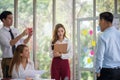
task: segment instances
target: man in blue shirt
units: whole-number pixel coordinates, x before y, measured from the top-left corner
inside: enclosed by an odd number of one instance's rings
[[[97,80],[120,80],[120,32],[115,28],[116,27],[112,25],[113,19],[113,14],[109,12],[104,12],[100,14],[100,17],[99,24],[102,32],[98,39],[97,45],[96,58],[96,68]]]

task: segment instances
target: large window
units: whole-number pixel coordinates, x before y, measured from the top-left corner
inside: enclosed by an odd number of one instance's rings
[[[76,17],[79,18],[89,17],[93,17],[93,0],[76,0]]]
[[[84,21],[80,22],[80,50],[81,56],[80,63],[81,67],[88,68],[92,68],[93,66],[93,60],[94,52],[93,47],[95,46],[94,42],[95,42],[93,38],[93,26],[92,28],[93,24],[93,21]]]
[[[36,42],[36,60],[38,65],[37,66],[38,69],[41,70],[46,70],[46,72],[42,77],[46,78],[50,78],[50,71],[51,59],[49,55],[49,51],[50,43],[52,36],[52,0],[37,0],[37,19],[36,34],[37,39]]]
[[[6,0],[1,0],[0,3],[0,13],[6,10],[8,10],[12,12],[14,16],[14,0],[8,0],[10,1]],[[1,20],[0,21],[0,28],[3,26]]]
[[[33,0],[28,0],[30,1],[26,0],[18,0],[18,28],[21,34],[25,29],[30,27],[31,29],[33,26]],[[31,59],[33,54],[32,52],[33,49],[32,44],[33,46],[32,42],[33,44],[32,38],[28,44],[31,55]],[[24,38],[25,38],[25,37],[24,36]]]
[[[80,70],[76,70],[78,71],[78,74],[77,79],[82,78],[79,80],[93,80],[94,76],[92,67],[93,69],[94,65],[94,48],[96,44],[94,37],[94,33],[95,35],[93,28],[93,20],[89,17],[93,17],[93,0],[76,0],[76,10],[77,26],[77,45],[78,43],[77,47],[78,51],[77,49],[78,53],[77,51],[78,55],[78,63],[79,63],[78,65]]]
[[[87,71],[81,71],[81,80],[94,80],[93,77],[94,76],[93,72]]]
[[[11,12],[14,13],[14,0],[0,0],[0,13],[5,10],[13,11]]]
[[[63,24],[65,27],[67,33],[67,37],[72,41],[72,40],[76,40],[72,42],[76,43],[77,47],[76,46],[74,50],[77,49],[76,51],[78,60],[75,60],[75,64],[74,66],[78,66],[76,70],[76,67],[74,68],[79,74],[73,73],[75,74],[77,78],[75,79],[80,80],[91,80],[95,79],[94,65],[95,59],[95,49],[97,38],[99,34],[100,31],[97,26],[98,26],[98,17],[101,12],[108,11],[113,13],[113,15],[116,11],[118,13],[116,15],[120,14],[120,0],[4,0],[0,0],[0,13],[5,10],[8,10],[13,12],[14,15],[14,4],[16,4],[18,2],[18,5],[15,5],[15,9],[18,11],[17,15],[19,16],[15,16],[18,21],[18,30],[19,28],[21,34],[25,28],[30,27],[36,29],[35,31],[35,37],[32,38],[28,45],[29,45],[31,54],[31,58],[33,58],[33,49],[36,50],[34,54],[35,54],[36,60],[36,65],[35,65],[38,70],[46,70],[46,72],[42,77],[46,78],[50,78],[50,70],[51,60],[52,60],[49,56],[49,49],[52,36],[52,33],[55,26],[53,26],[54,21],[55,21],[55,25],[59,23]],[[74,27],[76,27],[75,33],[73,33],[73,17],[74,15],[75,17],[76,24]],[[33,22],[34,14],[32,13],[35,13],[36,16],[36,20],[35,25],[36,23],[36,28],[33,26]],[[72,11],[74,11],[73,8],[75,4],[75,16],[74,14]],[[75,39],[72,39],[73,34],[76,34],[75,35]],[[34,12],[33,7],[37,8],[36,9],[36,12]],[[2,23],[0,20],[0,28],[2,27]],[[33,6],[33,4],[35,1],[37,5]],[[117,5],[117,9],[114,9],[114,8],[116,4]],[[37,44],[33,44],[33,39],[36,43]],[[75,3],[73,6],[73,2],[75,1]],[[53,20],[53,17],[55,17],[55,20]],[[32,46],[36,46],[36,49]],[[115,1],[117,1],[117,3],[115,4]],[[74,64],[72,64],[71,67],[73,67],[72,65]],[[71,74],[72,76],[74,75],[72,74]],[[52,15],[55,14],[54,16]],[[1,51],[0,54],[1,56]],[[78,62],[79,64],[76,63]],[[76,33],[77,31],[77,35]]]
[[[110,1],[106,0],[96,0],[96,14],[98,17],[100,13],[106,11],[108,11],[114,13],[114,1],[116,0],[108,0]]]
[[[67,37],[72,38],[72,0],[56,0],[56,25],[58,23],[62,23],[66,29],[67,35]]]
[[[91,80],[95,79],[95,74],[94,70],[95,64],[94,65],[95,59],[95,48],[97,40],[97,36],[98,37],[100,33],[100,29],[98,27],[99,23],[98,22],[98,17],[101,12],[108,11],[114,13],[112,14],[116,13],[114,11],[114,5],[117,5],[118,3],[118,10],[119,8],[119,2],[118,0],[117,4],[113,4],[115,3],[114,1],[116,0],[95,0],[97,1],[93,0],[76,0],[76,10],[77,26],[77,42],[78,46],[77,44],[78,52],[77,51],[78,55],[78,59],[79,65],[78,65],[80,70],[76,70],[78,71],[80,75],[77,77],[82,79],[79,80]],[[118,11],[119,13],[119,10]]]

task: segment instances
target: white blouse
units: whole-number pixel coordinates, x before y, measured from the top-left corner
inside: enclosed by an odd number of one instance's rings
[[[23,65],[22,64],[19,65],[18,72],[16,71],[16,66],[14,65],[13,70],[12,70],[12,77],[13,79],[17,79],[18,78],[18,79],[24,79],[28,77],[31,77],[31,75],[29,75],[29,72],[30,72],[30,74],[31,74],[30,70],[36,70],[34,69],[34,65],[33,62],[31,61],[29,59],[28,64],[26,65],[26,68],[24,69]],[[28,71],[29,71],[29,72]],[[27,74],[26,74],[27,73]]]
[[[64,59],[68,59],[73,57],[73,50],[72,43],[68,40],[70,39],[64,38],[62,42],[58,40],[57,40],[55,44],[63,44],[67,43],[68,45],[67,49],[67,53],[66,54],[62,54],[61,58]],[[53,53],[52,46],[51,48],[52,42],[49,49],[50,53],[50,57],[53,58]]]

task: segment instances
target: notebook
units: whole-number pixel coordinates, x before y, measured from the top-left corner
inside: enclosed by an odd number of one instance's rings
[[[69,44],[54,44],[54,50],[55,52],[59,52],[64,54],[67,53],[67,45]]]

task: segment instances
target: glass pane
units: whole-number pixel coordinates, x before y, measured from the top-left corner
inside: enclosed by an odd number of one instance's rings
[[[61,23],[65,26],[67,34],[67,37],[72,38],[72,0],[56,0],[56,23]],[[71,40],[72,40],[72,39],[71,38]]]
[[[2,12],[6,10],[11,11],[13,14],[14,17],[14,0],[0,0],[0,15],[1,13]],[[0,21],[0,28],[3,26],[1,20]]]
[[[33,0],[18,0],[18,28],[21,34],[23,31],[23,30],[27,28],[27,27],[31,27],[32,29],[33,25]],[[32,39],[31,39],[28,44],[29,45],[29,49],[31,53],[31,59],[32,57],[32,49],[33,51],[32,47],[33,43],[32,45],[33,42]]]
[[[93,17],[93,0],[76,0],[76,16],[77,18],[86,17]]]
[[[46,70],[46,73],[41,77],[46,78],[50,78],[50,67],[51,59],[49,55],[49,49],[52,33],[52,0],[37,0],[37,22],[36,35],[37,39],[36,42],[37,40],[36,49],[36,53],[37,51],[36,55],[37,59],[36,60],[38,64],[38,66],[37,64],[38,69],[42,70]]]
[[[118,7],[117,11],[118,9],[118,14],[120,14],[120,0],[117,0],[117,9]]]
[[[30,1],[26,0],[18,0],[18,21],[19,25],[18,23],[18,28],[22,31],[27,27],[32,27],[33,25],[33,0],[28,0]]]
[[[0,0],[0,13],[5,10],[8,10],[12,12],[13,14],[14,10],[14,0]]]
[[[106,11],[108,11],[114,13],[114,1],[116,0],[96,0],[96,14],[98,17],[100,13]]]
[[[12,12],[14,17],[14,0],[0,0],[0,15],[1,13],[2,12],[6,10],[8,10]],[[3,25],[2,23],[0,19],[0,29]],[[0,48],[0,58],[2,54],[2,53]],[[13,24],[14,26],[14,21]]]
[[[93,38],[93,33],[94,35],[93,31],[94,33],[93,28],[93,21],[82,21],[84,22],[80,22],[80,55],[81,53],[80,60],[80,66],[86,68],[92,68],[93,66],[93,60],[94,52],[93,48],[95,47],[96,43],[94,39]]]
[[[94,74],[92,72],[88,71],[82,71],[81,74],[81,79],[79,80],[93,80],[93,78]]]
[[[99,20],[96,20],[96,34],[99,35],[97,34],[101,33],[100,27],[99,24]]]

